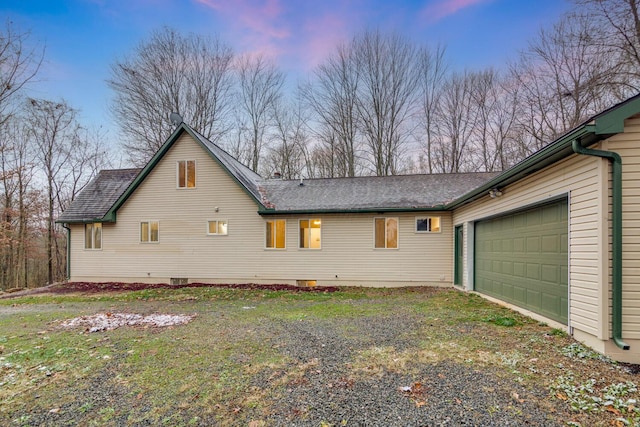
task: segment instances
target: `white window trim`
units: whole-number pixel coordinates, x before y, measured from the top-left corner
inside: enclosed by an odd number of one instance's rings
[[[228,236],[229,234],[228,227],[229,225],[228,220],[224,219],[208,219],[206,225],[206,231],[207,235],[212,236]],[[214,233],[210,233],[209,230],[209,223],[214,221],[217,222],[223,222],[227,224],[227,232],[226,234]],[[217,229],[219,227],[216,227],[216,231]],[[265,240],[266,242],[266,238],[265,236]]]
[[[86,244],[86,226],[89,225],[96,226],[94,225],[98,223],[85,223],[83,228],[84,236],[83,234],[84,242],[84,250],[89,251],[102,251],[103,247],[103,240],[104,242],[103,235],[104,227],[102,227],[102,223],[100,223],[99,224],[101,224],[101,237],[100,248],[95,248],[95,241],[94,239],[95,235],[93,229],[91,234],[92,238],[92,247],[87,249]]]
[[[310,250],[321,250],[322,248],[322,218],[317,217],[315,218],[302,218],[298,220],[298,249],[303,251]],[[300,237],[301,231],[300,222],[303,221],[308,221],[310,226],[312,220],[317,220],[321,221],[320,230],[320,247],[318,248],[306,247],[308,248],[302,247],[300,247]]]
[[[275,219],[271,220],[265,220],[265,226],[263,227],[264,233],[263,239],[264,245],[264,249],[266,250],[273,251],[271,250],[278,251],[282,251],[287,249],[287,220],[285,219]],[[284,246],[283,248],[271,247],[267,247],[266,242],[266,238],[267,234],[266,229],[266,225],[269,221],[270,222],[276,223],[276,221],[284,221],[284,231],[285,229],[284,238]],[[275,229],[274,231],[274,236],[275,234]]]
[[[434,215],[432,216],[416,216],[414,222],[414,232],[420,234],[433,234],[442,233],[442,217],[440,216]],[[417,223],[419,219],[428,219],[431,218],[439,218],[440,230],[436,231],[426,230],[419,230],[417,229],[418,225]]]
[[[160,242],[160,233],[159,220],[143,220],[138,223],[139,236],[139,243],[142,244],[159,244]],[[151,238],[151,231],[150,224],[154,222],[158,222],[158,239],[159,240],[155,241],[150,240]],[[142,223],[148,223],[149,225],[149,239],[148,241],[143,241],[142,238],[142,226],[141,228]]]
[[[395,217],[377,216],[379,217],[374,217],[373,222],[373,250],[396,250],[400,249],[400,222],[399,217]],[[397,223],[397,227],[396,248],[390,248],[386,246],[386,235],[387,231],[386,226],[386,221],[389,219],[395,219]],[[376,219],[385,219],[385,247],[376,247]]]
[[[197,188],[198,182],[198,174],[197,159],[187,159],[183,160],[176,160],[176,190],[193,190]],[[180,166],[180,162],[185,162],[185,174],[186,172],[186,162],[190,161],[194,162],[195,172],[195,187],[190,187],[186,186],[181,188],[179,184],[180,182],[180,176],[179,172]],[[186,185],[186,177],[185,175],[185,183]]]

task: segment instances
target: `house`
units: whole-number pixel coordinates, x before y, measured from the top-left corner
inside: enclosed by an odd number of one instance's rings
[[[619,361],[640,362],[640,94],[598,114],[503,173],[475,173],[295,180],[263,179],[184,123],[180,125],[144,168],[102,171],[59,218],[69,234],[69,279],[73,281],[205,282],[214,283],[285,283],[303,285],[409,286],[453,286],[497,300],[557,327],[563,327],[578,340]]]

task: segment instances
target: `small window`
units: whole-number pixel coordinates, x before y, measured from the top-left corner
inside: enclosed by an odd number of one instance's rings
[[[307,219],[299,221],[299,236],[300,238],[299,247],[305,249],[321,249],[321,219]]]
[[[433,233],[437,233],[441,232],[441,217],[416,217],[416,232],[423,232],[427,233],[429,232]]]
[[[177,161],[177,184],[178,188],[196,188],[196,164],[195,160],[186,160],[184,161]]]
[[[394,249],[398,248],[398,218],[374,218],[374,232],[375,248],[381,248]]]
[[[270,220],[266,222],[266,248],[275,249],[285,249],[286,220]]]
[[[212,235],[228,235],[228,226],[226,220],[209,220],[208,225],[207,234]]]
[[[102,223],[93,223],[91,224],[85,224],[85,249],[102,249]]]
[[[140,242],[145,243],[155,243],[159,242],[159,221],[146,221],[140,223]]]

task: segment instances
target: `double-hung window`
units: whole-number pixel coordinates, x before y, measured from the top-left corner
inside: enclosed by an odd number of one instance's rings
[[[299,247],[305,249],[321,249],[321,220],[316,218],[317,219],[305,219],[299,221],[299,236],[300,238]]]
[[[196,164],[195,160],[182,160],[177,162],[177,188],[196,188]]]
[[[379,248],[394,249],[398,248],[398,218],[374,218],[374,247]]]
[[[102,249],[102,223],[92,223],[90,224],[85,224],[85,249]]]
[[[437,216],[432,217],[416,217],[416,227],[415,231],[418,233],[439,233],[441,230],[441,217]]]
[[[286,233],[286,220],[267,220],[266,223],[266,248],[271,249],[286,249],[286,241],[285,237]]]
[[[140,223],[140,243],[155,243],[159,242],[159,221],[144,221]]]

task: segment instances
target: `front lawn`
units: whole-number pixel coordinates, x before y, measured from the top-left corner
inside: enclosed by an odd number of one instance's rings
[[[0,425],[32,426],[53,425],[287,426],[434,425],[633,425],[640,422],[636,368],[613,363],[579,345],[563,333],[470,294],[434,288],[382,289],[345,288],[334,292],[296,292],[277,290],[202,287],[93,293],[41,294],[0,300]],[[62,323],[83,316],[102,315],[101,319],[118,317],[122,313],[138,320],[151,314],[185,315],[188,323],[160,327],[145,323],[92,332],[86,324],[65,328]]]

